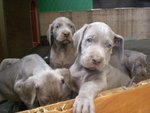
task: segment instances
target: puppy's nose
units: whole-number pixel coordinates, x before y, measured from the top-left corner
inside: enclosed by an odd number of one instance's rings
[[[67,37],[71,34],[68,32],[63,32],[64,36]]]
[[[95,65],[100,65],[98,64],[102,63],[102,59],[92,59],[92,63]]]

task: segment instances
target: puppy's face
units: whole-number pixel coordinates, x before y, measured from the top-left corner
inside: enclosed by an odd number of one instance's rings
[[[78,55],[79,53],[80,55],[80,62],[82,66],[91,70],[99,70],[99,71],[103,70],[104,67],[108,65],[110,58],[110,57],[112,53],[112,49],[114,46],[116,42],[116,39],[121,39],[122,41],[122,38],[116,36],[116,34],[112,31],[110,27],[104,23],[100,22],[96,22],[88,25],[83,26],[81,29],[76,32],[73,38],[74,42],[74,44],[77,48]]]
[[[146,56],[144,55],[140,56],[137,56],[137,58],[131,60],[133,61],[130,61],[134,64],[131,64],[132,66],[131,70],[132,69],[131,71],[133,74],[139,76],[137,75],[142,75],[143,76],[147,75],[147,67]]]
[[[104,23],[100,22],[95,22],[88,25],[87,24],[85,25],[74,34],[73,40],[74,44],[77,49],[77,54],[81,55],[80,56],[80,64],[84,67],[91,70],[97,70],[102,71],[105,66],[107,66],[109,62],[111,54],[112,54],[112,48],[114,47],[118,48],[119,52],[120,50],[121,56],[122,58],[123,48],[123,38],[120,36],[114,33],[108,25]]]
[[[112,54],[113,41],[113,37],[114,37],[113,33],[109,27],[104,24],[92,24],[90,25],[89,25],[85,32],[84,36],[83,37],[81,48],[81,63],[84,67],[92,69],[96,69],[101,70],[108,64],[110,58],[111,52]]]
[[[68,69],[56,69],[58,70],[54,70],[50,73],[40,78],[40,82],[36,81],[38,82],[37,85],[37,98],[39,102],[40,105],[45,105],[49,104],[63,100],[69,99],[67,98],[69,97],[71,93],[71,89],[70,91],[68,84],[70,75],[70,73]]]
[[[73,23],[68,18],[62,17],[58,17],[60,18],[55,19],[51,25],[50,26],[48,32],[52,32],[47,34],[49,34],[52,35],[47,37],[49,37],[53,36],[51,37],[55,38],[53,39],[64,44],[66,44],[72,42],[72,37],[75,31],[75,27]]]

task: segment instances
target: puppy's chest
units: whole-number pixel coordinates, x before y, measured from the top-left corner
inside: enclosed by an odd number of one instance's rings
[[[67,51],[65,52],[62,51],[58,53],[52,52],[51,55],[50,60],[50,64],[51,64],[55,67],[59,68],[66,67],[64,68],[69,68],[72,63],[73,63],[74,59],[74,54],[71,53]]]
[[[76,71],[75,73],[74,71],[72,75],[71,73],[72,77],[72,78],[75,90],[78,91],[79,91],[80,88],[83,84],[83,82],[84,84],[88,76],[89,75],[83,72],[85,71]]]

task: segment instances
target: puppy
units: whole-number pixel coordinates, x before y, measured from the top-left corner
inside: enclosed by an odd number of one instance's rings
[[[78,92],[78,96],[75,99],[75,101],[73,107],[73,112],[76,113],[95,113],[94,106],[94,98],[98,92],[108,89],[126,85],[129,83],[130,79],[129,75],[125,73],[114,67],[109,63],[112,52],[114,48],[118,50],[119,59],[117,60],[123,61],[124,45],[123,41],[124,43],[123,37],[120,36],[114,33],[108,25],[102,22],[93,22],[95,23],[87,24],[85,25],[74,34],[73,41],[75,46],[77,50],[77,55],[76,59],[74,63],[70,68],[72,85],[71,84],[71,88],[75,91]]]
[[[18,61],[20,60],[17,58],[7,58],[3,60],[2,61],[0,64],[0,71],[6,69],[7,68]]]
[[[50,66],[53,68],[61,68],[63,67],[68,68],[73,64],[75,57],[75,48],[72,41],[72,37],[75,31],[75,26],[72,21],[65,17],[57,17],[49,26],[49,28],[47,34],[47,38],[49,42],[50,48],[51,46],[50,53]]]
[[[147,56],[141,52],[130,50],[125,50],[124,59],[124,63],[126,67],[130,73],[131,78],[132,77],[142,75],[144,76],[147,75],[147,62],[146,60]]]
[[[49,104],[66,99],[67,99],[70,94],[70,90],[68,86],[68,82],[70,78],[70,74],[69,70],[64,68],[62,69],[58,69],[54,70],[49,67],[41,57],[35,54],[33,54],[24,57],[15,63],[11,65],[6,69],[0,71],[0,91],[1,99],[0,101],[6,100],[19,101],[23,102],[28,108]]]

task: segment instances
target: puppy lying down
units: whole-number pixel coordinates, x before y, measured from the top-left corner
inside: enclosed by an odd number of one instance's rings
[[[13,64],[14,64],[21,59],[15,58],[5,58],[5,60],[4,58],[0,64],[0,71],[5,69],[6,68],[7,68]]]
[[[144,75],[143,76],[147,74],[147,62],[146,60],[147,56],[141,52],[130,50],[125,50],[124,53],[125,51],[124,58],[124,63],[127,69],[130,71],[131,77],[140,75]]]
[[[67,82],[68,82],[70,78],[70,74],[68,69],[62,68],[64,69],[58,69],[54,70],[49,67],[41,57],[35,54],[33,54],[24,57],[8,67],[0,71],[0,97],[1,95],[0,101],[4,100],[21,101],[29,108],[48,104],[67,99],[70,93]]]
[[[139,80],[137,79],[141,79],[141,76],[145,76],[148,75],[147,72],[147,59],[146,61],[147,56],[148,55],[146,55],[141,52],[130,50],[125,50],[124,53],[124,63],[125,67],[128,71],[130,76],[131,79],[132,77],[132,79],[129,84],[129,86],[132,85],[133,82],[137,82]]]
[[[130,50],[124,50],[124,59],[122,64],[121,65],[116,54],[111,56],[111,58],[110,63],[115,67],[119,69],[124,72],[128,73],[130,78],[132,78],[131,82],[130,82],[129,86],[132,85],[133,81],[135,81],[135,79],[138,79],[141,75],[143,76],[147,75],[147,59],[146,61],[147,56],[148,55],[146,55],[141,52]]]

